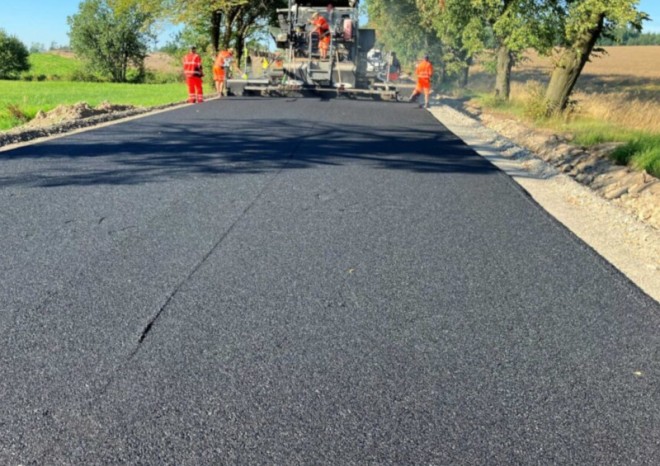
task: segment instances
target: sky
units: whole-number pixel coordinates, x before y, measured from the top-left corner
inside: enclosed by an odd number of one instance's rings
[[[0,0],[0,28],[9,34],[17,37],[28,47],[36,43],[43,44],[47,49],[54,42],[60,45],[65,45],[69,43],[67,17],[77,13],[80,0]],[[644,30],[648,32],[660,32],[660,0],[641,0],[639,4],[641,10],[647,12],[651,17],[652,21],[646,22]],[[157,45],[162,47],[171,37],[173,28],[170,28],[160,32]]]

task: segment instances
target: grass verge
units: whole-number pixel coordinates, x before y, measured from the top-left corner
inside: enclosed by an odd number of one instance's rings
[[[542,118],[535,118],[531,115],[538,114],[533,107],[535,103],[516,100],[509,102],[498,101],[488,94],[478,94],[473,100],[482,107],[508,116],[517,118],[536,126],[560,132],[573,134],[575,144],[587,147],[608,142],[620,142],[625,143],[611,154],[612,160],[621,165],[628,165],[639,170],[644,170],[656,177],[660,177],[660,133],[626,128],[609,122],[581,116]]]
[[[188,96],[184,85],[179,83],[161,84],[129,84],[50,81],[36,82],[0,80],[0,130],[5,130],[21,124],[31,119],[40,111],[48,111],[62,104],[74,104],[80,102],[86,102],[91,106],[95,106],[105,101],[115,104],[119,104],[139,106],[154,106],[183,101]]]

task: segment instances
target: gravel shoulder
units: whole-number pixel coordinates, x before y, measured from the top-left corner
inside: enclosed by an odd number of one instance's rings
[[[429,109],[434,117],[479,153],[508,174],[523,188],[550,214],[596,251],[656,301],[660,301],[660,232],[610,200],[606,199],[590,188],[581,184],[543,160],[534,153],[520,146],[474,119],[457,110],[446,105],[437,105]]]

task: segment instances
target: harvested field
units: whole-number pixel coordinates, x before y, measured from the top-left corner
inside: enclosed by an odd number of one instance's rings
[[[660,46],[622,46],[620,47],[606,47],[604,53],[598,54],[588,63],[579,79],[572,97],[575,102],[576,115],[612,123],[622,128],[660,133]],[[514,68],[512,76],[512,100],[527,100],[531,94],[537,93],[540,86],[548,83],[552,67],[552,57],[542,57],[533,52],[528,52],[523,62]],[[476,67],[472,76],[472,87],[478,90],[491,90],[495,78]]]
[[[620,77],[624,79],[641,80],[654,80],[656,85],[660,82],[660,46],[621,46],[619,47],[605,47],[605,53],[596,56],[587,64],[583,73],[583,77],[590,76],[599,76],[611,80]],[[546,75],[552,70],[552,57],[541,57],[535,52],[526,53],[527,61],[516,68],[518,71],[535,73],[542,72]]]

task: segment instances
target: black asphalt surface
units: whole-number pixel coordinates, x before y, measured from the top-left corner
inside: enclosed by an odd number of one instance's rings
[[[0,464],[475,464],[660,464],[660,306],[549,216],[512,181],[453,136],[427,112],[410,105],[344,100],[248,98],[210,102],[0,153]]]

